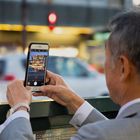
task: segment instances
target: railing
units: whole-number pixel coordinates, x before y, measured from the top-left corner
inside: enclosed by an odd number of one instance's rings
[[[31,105],[31,110],[30,114],[31,118],[31,123],[33,130],[36,135],[37,139],[51,140],[54,139],[62,139],[62,136],[64,140],[70,139],[68,138],[76,132],[76,131],[73,127],[69,125],[69,122],[72,116],[65,107],[62,106],[53,101],[41,101],[37,102],[33,102]],[[106,116],[109,118],[114,118],[118,112],[119,106],[115,104],[111,101],[109,97],[103,97],[105,98],[100,98],[86,99],[88,102],[100,111]],[[0,120],[0,124],[3,123],[6,118],[6,114],[9,108],[9,105],[3,104],[1,105],[0,106],[0,113],[1,115]]]

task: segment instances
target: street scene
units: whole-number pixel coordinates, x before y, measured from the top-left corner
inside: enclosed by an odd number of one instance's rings
[[[96,121],[112,119],[120,117],[119,109],[128,103],[128,106],[134,103],[138,103],[140,98],[135,98],[139,84],[138,79],[136,73],[140,70],[136,70],[139,65],[139,52],[138,48],[130,48],[133,46],[140,46],[137,42],[140,29],[135,29],[136,25],[139,25],[139,20],[135,20],[139,16],[140,0],[69,0],[71,1],[63,0],[0,0],[0,115],[0,140],[2,139],[1,134],[4,129],[3,124],[6,119],[7,110],[11,107],[13,111],[11,115],[19,111],[24,111],[20,114],[28,113],[25,118],[30,118],[31,126],[33,133],[27,140],[33,140],[33,138],[37,140],[68,140],[73,136],[73,140],[90,140],[96,138],[91,136],[96,131],[98,135],[98,129],[93,127],[86,129],[80,129],[87,124]],[[133,130],[130,132],[131,136],[127,137],[128,128],[126,121],[126,128],[123,129],[126,137],[121,132],[117,130],[125,121],[111,128],[102,127],[114,134],[103,131],[100,136],[107,134],[107,140],[114,140],[137,140],[135,136],[140,139],[139,134],[133,134]],[[30,87],[40,87],[44,85],[47,86],[37,93],[28,91],[32,97],[26,103],[20,99],[17,104],[12,104],[22,93],[21,89],[25,91]],[[7,86],[19,79],[25,85],[21,88],[18,82],[15,89],[11,86]],[[132,112],[133,108],[124,118],[131,118],[140,112]],[[98,119],[90,116],[94,108]],[[95,107],[106,116],[101,116],[97,113]],[[41,48],[42,44],[47,44],[47,49]],[[31,44],[35,44],[38,48],[32,48]],[[26,126],[24,127],[28,132],[32,132]],[[126,11],[136,10],[136,12],[129,12],[125,14]],[[130,91],[134,93],[131,97],[128,93]],[[98,136],[96,140],[103,140]],[[28,94],[24,99],[30,98]],[[131,82],[131,78],[136,81]],[[19,89],[19,94],[15,94]],[[12,101],[14,94],[16,96]],[[131,38],[136,35],[135,39]],[[128,45],[128,48],[124,48]],[[132,87],[131,89],[126,87]],[[116,65],[111,66],[115,63]],[[73,116],[77,119],[72,118]],[[129,35],[134,33],[134,35]],[[133,40],[133,42],[128,41]],[[134,101],[130,99],[135,99]],[[7,138],[6,140],[11,140]]]
[[[39,86],[44,85],[45,75],[46,77],[46,72],[47,66],[46,68],[47,62],[48,52],[45,50],[35,50],[31,49],[31,51],[29,55],[28,67],[27,74],[27,85],[30,86]]]

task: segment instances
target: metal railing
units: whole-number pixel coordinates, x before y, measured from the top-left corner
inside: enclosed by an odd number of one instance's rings
[[[72,116],[65,107],[62,106],[53,101],[37,101],[39,102],[35,102],[31,103],[31,110],[30,112],[32,129],[33,129],[35,135],[37,140],[68,140],[72,135],[76,133],[76,131],[69,123],[70,120]],[[116,115],[119,109],[119,106],[113,103],[109,97],[102,97],[100,98],[86,99],[88,102],[100,111],[106,116],[109,118],[114,118]],[[9,108],[9,105],[5,104],[1,104],[0,107],[0,113],[1,115],[0,120],[0,124],[1,124],[5,121],[6,117],[6,114]]]

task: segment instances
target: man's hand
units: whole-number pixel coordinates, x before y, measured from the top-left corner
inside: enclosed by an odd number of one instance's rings
[[[84,99],[83,99],[74,93],[68,86],[61,77],[61,76],[58,75],[48,71],[47,74],[47,79],[50,79],[50,81],[49,85],[44,86],[43,85],[40,89],[42,93],[35,93],[32,95],[37,96],[49,96],[47,97],[51,98],[60,104],[66,107],[67,107],[70,112],[75,113],[78,108],[84,103]]]
[[[10,106],[12,107],[17,104],[19,103],[23,103],[30,104],[32,97],[32,95],[30,89],[25,88],[23,85],[23,81],[17,80],[14,81],[8,85],[7,90],[7,99],[9,103]]]

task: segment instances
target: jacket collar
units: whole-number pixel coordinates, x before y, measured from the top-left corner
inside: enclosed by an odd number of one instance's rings
[[[127,107],[120,112],[119,110],[119,112],[116,118],[116,119],[127,118],[134,117],[139,114],[140,114],[140,102],[137,102]]]

